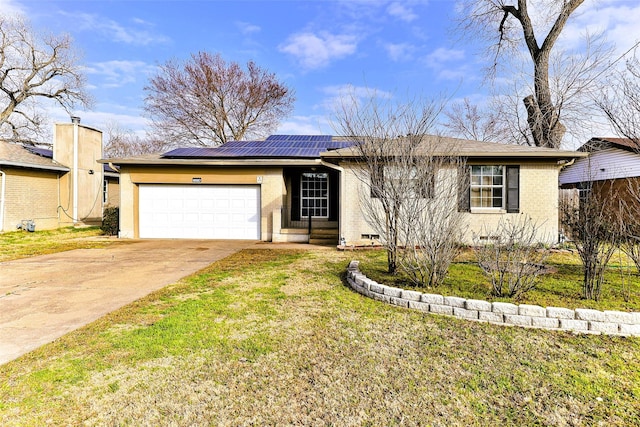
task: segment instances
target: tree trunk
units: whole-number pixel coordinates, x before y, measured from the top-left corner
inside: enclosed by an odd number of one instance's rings
[[[534,85],[535,95],[529,95],[523,99],[527,111],[529,127],[532,133],[534,144],[539,147],[545,147],[559,149],[566,129],[559,119],[559,115],[556,106],[553,105],[548,75],[549,63],[548,53],[540,50],[534,59]]]

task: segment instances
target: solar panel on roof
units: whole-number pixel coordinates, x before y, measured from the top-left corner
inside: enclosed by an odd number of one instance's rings
[[[33,146],[24,146],[22,147],[34,154],[47,158],[53,158],[53,151],[49,149],[42,148]]]
[[[317,158],[321,152],[350,146],[354,144],[348,141],[333,141],[333,137],[329,135],[271,135],[263,141],[231,141],[218,147],[197,147],[179,148],[165,153],[162,157],[187,158],[229,158],[284,157]]]

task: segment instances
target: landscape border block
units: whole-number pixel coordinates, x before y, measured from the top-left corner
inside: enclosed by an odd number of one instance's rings
[[[495,323],[504,323],[504,318],[502,314],[489,311],[480,311],[479,314],[479,320],[481,321],[485,321]]]
[[[384,285],[371,280],[359,271],[359,265],[355,260],[349,263],[346,276],[348,284],[357,292],[375,300],[402,307],[440,315],[448,315],[468,320],[476,320],[499,324],[555,330],[562,330],[580,333],[599,333],[613,335],[640,336],[640,312],[604,311],[583,308],[571,309],[560,307],[543,307],[536,305],[523,304],[519,305],[498,301],[494,302],[435,294],[431,294]]]
[[[493,302],[492,305],[492,311],[495,313],[514,315],[518,315],[518,306],[514,304],[510,303],[500,302]]]

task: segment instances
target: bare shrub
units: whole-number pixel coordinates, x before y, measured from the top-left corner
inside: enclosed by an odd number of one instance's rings
[[[569,237],[573,240],[583,265],[583,298],[599,300],[607,264],[618,247],[623,236],[620,218],[620,210],[613,204],[618,198],[611,182],[602,182],[596,185],[591,180],[585,184],[585,188],[581,189],[578,203],[561,203],[561,221]]]
[[[545,240],[539,235],[540,226],[527,216],[519,216],[509,219],[501,219],[496,227],[492,229],[484,226],[480,235],[474,234],[474,250],[480,267],[492,282],[492,294],[499,297],[506,296],[519,299],[526,293],[535,288],[539,277],[545,270],[544,263],[549,254],[549,248],[538,242]]]
[[[355,143],[353,148],[356,176],[365,190],[358,193],[363,216],[371,228],[378,234],[387,252],[388,271],[393,274],[399,269],[405,271],[413,282],[422,286],[436,286],[442,283],[450,265],[458,251],[457,245],[462,227],[463,214],[458,211],[457,200],[459,171],[464,169],[465,160],[458,155],[459,140],[429,134],[443,108],[443,102],[420,99],[399,102],[371,91],[362,102],[355,92],[343,102],[336,114],[334,126],[338,133],[352,137]]]
[[[640,179],[636,178],[627,178],[618,189],[617,199],[618,203],[617,209],[619,213],[620,237],[619,249],[624,253],[632,260],[637,270],[640,274]]]
[[[457,171],[463,160],[458,158],[445,159],[437,157],[428,157],[423,159],[422,165],[433,174],[433,186],[428,197],[415,197],[406,200],[402,210],[401,219],[401,235],[405,245],[399,252],[398,262],[400,267],[410,278],[414,283],[421,286],[436,287],[443,283],[451,264],[460,251],[460,243],[464,226],[463,214],[457,210],[456,199],[453,195],[457,185]]]
[[[418,99],[406,102],[398,102],[372,91],[361,101],[359,94],[354,92],[348,94],[336,111],[333,126],[337,133],[353,138],[354,144],[354,172],[364,189],[359,195],[361,210],[366,221],[378,235],[387,252],[388,272],[393,273],[397,272],[399,250],[406,245],[402,233],[415,198],[429,197],[438,164],[443,157],[435,157],[432,151],[438,146],[439,138],[427,135],[434,125],[442,107],[441,102]],[[412,235],[405,230],[404,236]]]

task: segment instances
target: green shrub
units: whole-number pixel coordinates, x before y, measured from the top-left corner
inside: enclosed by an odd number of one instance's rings
[[[101,229],[105,234],[110,235],[117,235],[119,230],[119,207],[106,207],[103,212],[103,218],[102,222]]]

